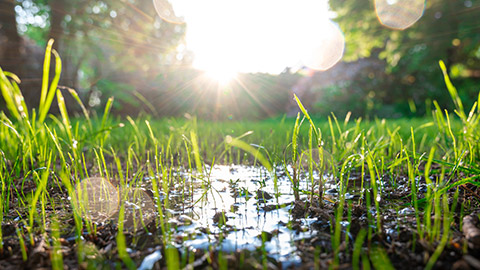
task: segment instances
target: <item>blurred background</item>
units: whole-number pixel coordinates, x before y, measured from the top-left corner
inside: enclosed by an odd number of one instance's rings
[[[55,40],[54,47],[62,58],[61,86],[74,88],[91,110],[101,112],[108,98],[115,96],[113,113],[124,115],[151,114],[157,117],[195,115],[201,118],[222,121],[246,119],[262,119],[286,115],[295,117],[297,108],[292,98],[295,92],[313,115],[321,117],[333,112],[341,119],[350,110],[354,116],[392,118],[422,116],[429,111],[434,99],[444,108],[453,108],[437,61],[443,60],[467,108],[477,100],[480,86],[480,0],[397,0],[270,1],[200,0],[0,0],[0,67],[16,74],[22,79],[20,87],[30,108],[38,105],[45,46],[50,37]],[[70,112],[78,110],[74,101],[70,99]],[[4,110],[5,106],[2,99],[0,109]]]

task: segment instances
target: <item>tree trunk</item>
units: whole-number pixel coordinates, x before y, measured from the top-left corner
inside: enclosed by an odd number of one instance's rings
[[[55,50],[59,51],[59,48],[61,48],[62,38],[64,32],[61,24],[66,14],[64,0],[52,0],[50,4],[51,9],[50,20],[50,27],[49,38],[53,38],[55,41],[53,47]]]
[[[15,14],[15,4],[14,0],[0,0],[0,65],[4,71],[9,71],[14,73],[21,78],[23,77],[23,73],[24,61],[21,52],[23,47],[22,40],[17,31],[17,26]]]
[[[65,86],[76,89],[78,85],[78,75],[77,75],[81,60],[77,61],[68,47],[74,38],[73,31],[71,31],[70,35],[65,36],[65,30],[62,26],[65,16],[69,13],[71,6],[64,0],[51,0],[50,4],[51,10],[51,14],[49,38],[53,38],[55,40],[53,48],[58,51],[62,59],[62,75],[59,84]]]

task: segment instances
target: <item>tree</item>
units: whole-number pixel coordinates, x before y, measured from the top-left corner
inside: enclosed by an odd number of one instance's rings
[[[375,10],[374,2],[370,0],[331,0],[331,7],[337,14],[336,20],[345,33],[347,45],[345,60],[355,60],[362,57],[368,57],[373,48],[380,48],[383,52],[379,55],[387,61],[394,69],[405,56],[412,55],[422,59],[411,63],[411,69],[416,69],[425,64],[425,60],[430,61],[446,60],[449,66],[464,60],[470,52],[478,50],[480,37],[477,33],[479,28],[477,10],[480,6],[473,7],[471,1],[463,1],[451,0],[445,1],[437,0],[427,1],[425,11],[421,19],[407,29],[402,31],[389,28],[382,25],[378,19]],[[406,4],[412,1],[397,1],[397,5]]]
[[[338,14],[335,19],[345,34],[346,42],[345,61],[353,61],[363,57],[370,57],[373,50],[379,50],[379,59],[384,59],[388,64],[387,71],[393,75],[396,79],[394,86],[388,89],[376,89],[376,91],[388,91],[388,98],[401,102],[405,102],[409,99],[413,99],[418,104],[422,105],[427,98],[441,99],[445,92],[438,64],[438,60],[444,60],[452,78],[474,80],[475,71],[480,69],[480,40],[478,18],[478,10],[480,5],[477,1],[439,0],[426,1],[426,6],[423,16],[412,26],[402,31],[389,28],[382,25],[377,17],[374,0],[330,0],[331,8]],[[407,5],[402,8],[409,8],[408,4],[412,1],[398,1],[390,0],[397,5]],[[444,104],[449,99],[443,98]]]
[[[17,31],[17,25],[15,17],[15,4],[13,0],[0,0],[0,44],[2,44],[2,47],[0,51],[0,63],[3,69],[13,72],[19,75],[23,75],[23,57],[21,56],[22,40],[20,36]]]
[[[49,38],[55,39],[54,47],[59,53],[62,59],[62,74],[60,85],[74,88],[81,92],[89,93],[99,80],[106,79],[112,80],[129,72],[143,71],[145,79],[160,71],[160,63],[171,64],[178,63],[176,47],[182,40],[185,27],[181,25],[172,25],[161,20],[156,14],[151,1],[143,0],[122,1],[112,0],[35,0],[0,0],[0,22],[2,26],[0,30],[0,41],[7,40],[1,44],[0,64],[2,68],[15,73],[21,78],[25,76],[24,68],[33,66],[22,60],[39,57],[20,53],[25,50],[25,40],[34,40],[39,46],[44,47]],[[25,96],[39,91],[35,86],[30,88],[22,82],[21,88]],[[35,64],[38,68],[37,81],[40,77],[41,66]],[[18,23],[15,19],[17,14]]]

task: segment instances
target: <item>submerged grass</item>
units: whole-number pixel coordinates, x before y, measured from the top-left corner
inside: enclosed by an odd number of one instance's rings
[[[71,119],[58,82],[61,70],[61,60],[52,47],[52,40],[47,47],[38,115],[34,110],[28,111],[18,86],[19,78],[0,69],[0,86],[8,111],[0,113],[0,179],[1,183],[0,222],[0,262],[14,258],[17,250],[28,267],[33,267],[40,237],[48,236],[49,266],[59,269],[67,259],[62,248],[64,238],[72,237],[75,247],[75,261],[69,264],[91,267],[104,266],[134,269],[140,266],[140,259],[132,250],[150,251],[152,244],[164,254],[161,264],[171,269],[203,267],[226,269],[233,265],[238,268],[271,268],[271,261],[265,245],[273,235],[261,232],[261,246],[258,254],[242,253],[235,255],[211,247],[202,254],[180,246],[190,238],[178,239],[173,236],[178,223],[173,216],[171,192],[181,190],[181,203],[185,209],[187,200],[194,204],[194,181],[200,181],[205,196],[219,192],[213,187],[210,172],[215,164],[244,164],[265,167],[271,176],[262,178],[274,181],[276,209],[287,206],[278,204],[279,192],[277,180],[282,171],[291,180],[294,197],[292,215],[301,208],[300,218],[292,217],[290,227],[306,217],[317,218],[319,223],[326,222],[331,231],[330,244],[313,248],[314,265],[335,268],[346,263],[355,269],[366,269],[380,264],[387,268],[402,267],[401,257],[392,250],[391,231],[409,232],[405,245],[406,259],[421,248],[425,258],[416,264],[432,269],[446,249],[460,246],[459,257],[477,251],[463,248],[469,244],[465,239],[455,242],[461,229],[460,222],[465,215],[478,212],[479,198],[474,194],[480,185],[480,156],[479,109],[477,103],[466,113],[456,90],[448,78],[444,65],[440,63],[448,90],[456,107],[454,115],[444,111],[435,102],[433,114],[422,119],[374,120],[350,119],[349,113],[342,123],[333,114],[326,119],[313,119],[299,99],[295,97],[301,112],[296,119],[274,119],[258,122],[206,122],[194,118],[176,119],[154,119],[147,115],[136,118],[115,118],[109,114],[114,98],[108,100],[102,117],[90,117],[74,89],[67,90],[81,106],[83,115]],[[115,223],[110,216],[99,222],[92,220],[87,211],[96,210],[87,205],[80,206],[75,190],[80,180],[99,175],[115,187],[118,206]],[[146,223],[145,213],[128,197],[130,193],[145,189],[145,184],[152,188],[148,196],[152,199],[153,223]],[[219,211],[218,232],[207,231],[221,240],[228,235],[227,214]],[[61,119],[47,113],[56,93]],[[55,76],[49,84],[48,74],[52,52],[56,60]],[[411,230],[391,223],[407,218]],[[335,198],[326,197],[327,182],[337,194]],[[101,238],[109,223],[113,238]],[[100,208],[108,200],[90,202]],[[412,209],[413,219],[405,213],[404,209]],[[62,221],[70,220],[70,225],[63,229]],[[251,195],[247,190],[243,193],[247,201]],[[140,223],[136,222],[136,212],[140,211]],[[259,194],[263,201],[268,200],[263,192]],[[397,214],[384,217],[393,209]],[[100,256],[99,247],[108,257]],[[441,262],[451,265],[450,259]],[[152,237],[149,242],[141,237]],[[322,216],[325,210],[329,217]]]

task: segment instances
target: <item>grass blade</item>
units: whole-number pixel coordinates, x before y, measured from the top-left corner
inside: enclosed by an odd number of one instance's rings
[[[444,80],[448,91],[450,95],[453,100],[457,110],[462,120],[466,121],[466,117],[464,109],[463,104],[458,94],[457,90],[450,80],[447,69],[443,61],[439,60],[439,65],[442,71],[444,76]]]
[[[235,138],[230,137],[232,136],[227,136],[225,140],[226,143],[233,146],[237,147],[249,153],[254,156],[256,160],[259,160],[262,165],[270,172],[272,172],[273,168],[270,163],[259,150],[248,144],[242,141]]]
[[[295,99],[297,104],[302,112],[309,121],[310,123],[314,128],[314,132],[316,136],[317,140],[319,140],[319,135],[317,129],[314,124],[313,121],[308,113],[308,112],[303,105],[297,96],[294,93],[294,97]]]
[[[114,98],[112,97],[110,97],[107,102],[104,110],[104,114],[102,118],[101,127],[101,129],[104,129],[110,112],[111,108],[113,104]]]
[[[47,44],[44,60],[43,71],[42,84],[41,91],[39,109],[41,115],[44,109],[45,103],[47,96],[48,87],[49,79],[50,64],[51,58],[51,54],[52,48],[54,41],[53,39],[50,39]]]
[[[393,270],[395,269],[392,264],[387,254],[384,249],[378,246],[377,245],[370,253],[370,258],[372,262],[373,265],[377,268],[377,267],[381,267],[381,269],[388,270]]]
[[[47,47],[47,50],[45,58],[47,58],[47,52],[48,54],[48,62],[47,75],[48,77],[50,58],[50,54],[49,49],[54,54],[55,58],[55,75],[51,83],[47,94],[46,87],[48,87],[44,85],[46,81],[48,85],[48,78],[49,77],[45,78],[45,65],[44,68],[44,78],[42,82],[42,93],[39,110],[39,124],[42,124],[45,119],[47,115],[54,97],[57,88],[61,73],[62,65],[61,59],[58,53],[50,48]],[[48,42],[52,41],[52,45],[54,44],[52,39]],[[45,91],[43,90],[45,86]],[[46,96],[44,99],[44,94]]]
[[[60,90],[57,90],[57,99],[60,112],[62,116],[63,123],[65,127],[65,129],[69,138],[69,143],[72,143],[73,141],[73,136],[71,130],[71,125],[63,95],[62,94]]]
[[[15,103],[15,99],[13,87],[12,83],[7,77],[8,73],[3,71],[0,66],[0,89],[1,91],[7,107],[11,114],[20,121],[22,121],[22,118],[18,109]]]

